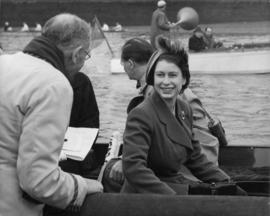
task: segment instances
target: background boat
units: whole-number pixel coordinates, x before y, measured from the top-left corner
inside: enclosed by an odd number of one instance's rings
[[[189,65],[191,74],[257,74],[270,73],[270,63],[269,59],[270,55],[270,49],[247,49],[241,48],[239,49],[233,49],[207,52],[189,53]],[[124,69],[121,63],[119,58],[113,58],[110,63],[111,73],[114,74],[124,73]]]

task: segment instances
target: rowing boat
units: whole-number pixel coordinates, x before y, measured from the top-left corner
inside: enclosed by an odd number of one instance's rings
[[[235,174],[239,177],[240,175],[252,178],[247,181],[238,181],[237,185],[244,189],[248,192],[248,196],[227,196],[221,195],[217,196],[209,195],[192,195],[186,196],[180,195],[174,196],[170,195],[142,194],[103,193],[87,196],[81,209],[80,215],[85,216],[95,215],[102,216],[116,215],[120,216],[125,215],[133,216],[137,215],[144,216],[152,215],[163,216],[161,215],[171,216],[178,215],[189,216],[202,215],[200,216],[216,215],[220,215],[241,216],[239,215],[252,216],[257,215],[264,216],[268,216],[270,212],[269,205],[270,188],[269,177],[269,160],[270,150],[269,146],[241,146],[228,146],[220,148],[220,156],[219,161],[221,168],[229,170],[235,170]],[[106,153],[108,144],[102,143],[96,143],[94,146],[95,152],[104,157]],[[267,179],[261,179],[260,174],[264,174]],[[252,173],[250,171],[257,171],[257,176]]]
[[[270,73],[270,63],[269,59],[270,53],[270,49],[231,49],[221,50],[210,52],[189,53],[189,65],[191,74],[257,74]],[[120,62],[120,58],[112,58],[110,64],[111,74],[119,74],[124,73],[124,69]]]
[[[175,196],[171,195],[166,195],[146,194],[148,195],[136,194],[99,193],[86,197],[86,198],[82,207],[79,215],[84,216],[127,216],[174,216],[178,215],[185,216],[223,216],[227,215],[232,216],[269,216],[269,197],[229,196],[211,196],[207,195],[203,196],[195,195],[189,196],[179,195]]]

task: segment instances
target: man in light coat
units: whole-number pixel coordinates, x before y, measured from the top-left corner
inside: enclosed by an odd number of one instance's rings
[[[0,215],[10,216],[25,215],[29,216],[42,215],[43,204],[48,204],[63,209],[78,210],[82,204],[86,195],[103,191],[102,185],[97,181],[83,178],[79,176],[63,172],[58,166],[60,152],[63,144],[65,134],[69,121],[73,97],[72,88],[69,81],[74,73],[78,72],[89,55],[90,37],[90,28],[88,24],[77,16],[70,14],[60,14],[46,21],[41,35],[31,41],[22,52],[0,56],[0,174]]]

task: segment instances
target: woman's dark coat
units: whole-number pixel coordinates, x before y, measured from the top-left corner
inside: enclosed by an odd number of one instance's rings
[[[123,139],[124,143],[123,148],[123,169],[126,179],[122,191],[128,193],[146,193],[169,194],[188,194],[188,186],[191,182],[183,177],[179,171],[182,165],[187,166],[196,177],[205,182],[215,182],[229,180],[228,176],[211,162],[209,162],[201,152],[200,143],[193,138],[192,127],[192,112],[190,106],[178,98],[176,104],[176,111],[178,119],[171,113],[165,103],[155,91],[145,101],[132,110],[129,115],[127,121]]]

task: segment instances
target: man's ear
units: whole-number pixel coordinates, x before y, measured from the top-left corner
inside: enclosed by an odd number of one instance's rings
[[[80,46],[76,48],[72,51],[72,60],[74,64],[78,63],[78,62],[80,59],[80,51],[82,47]]]
[[[134,69],[135,65],[135,62],[133,60],[129,59],[128,62],[130,69]]]

